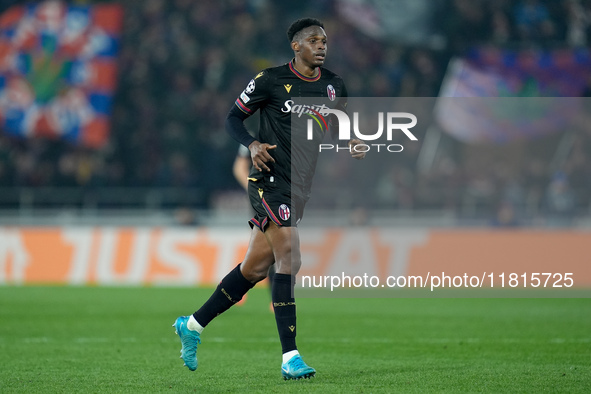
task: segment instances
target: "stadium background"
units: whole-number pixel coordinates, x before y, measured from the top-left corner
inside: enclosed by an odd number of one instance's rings
[[[233,178],[231,168],[238,146],[222,129],[225,116],[237,94],[260,69],[284,62],[292,56],[284,34],[288,24],[299,16],[312,15],[324,20],[330,40],[327,67],[344,76],[351,97],[436,97],[444,94],[446,83],[455,78],[451,64],[463,64],[462,72],[479,88],[478,95],[531,98],[543,96],[589,96],[591,92],[591,57],[589,53],[591,2],[587,1],[369,1],[326,0],[313,2],[148,0],[111,2],[44,2],[45,7],[97,7],[113,3],[123,13],[119,31],[111,22],[116,44],[108,54],[117,65],[116,79],[104,110],[110,122],[110,130],[93,138],[49,137],[35,132],[25,138],[23,129],[12,129],[6,121],[0,137],[0,216],[2,277],[5,282],[130,283],[211,283],[240,258],[245,246],[244,219],[249,215],[246,198]],[[341,233],[323,233],[315,239],[338,237],[346,240],[348,224],[422,228],[416,242],[426,244],[424,257],[397,257],[399,267],[419,266],[440,253],[435,239],[448,231],[460,244],[473,234],[465,225],[483,230],[495,228],[483,241],[468,242],[455,260],[457,273],[472,262],[479,249],[519,251],[509,238],[498,241],[498,228],[523,230],[518,237],[533,238],[536,255],[526,254],[524,258],[552,269],[567,249],[573,268],[582,267],[589,217],[591,189],[591,135],[584,109],[576,114],[579,121],[545,135],[531,126],[527,136],[511,136],[499,142],[493,137],[475,144],[450,130],[421,130],[421,142],[396,158],[393,167],[364,178],[363,197],[371,196],[367,206],[359,206],[343,192],[337,200],[339,181],[329,196],[311,201],[307,223],[335,223]],[[346,179],[353,167],[341,164],[320,168],[318,178]],[[1,1],[2,11],[14,10],[21,2]],[[435,136],[436,143],[424,157],[424,141]],[[550,237],[550,243],[534,235],[542,227]],[[387,260],[390,252],[376,251],[378,259]],[[88,266],[106,267],[102,277]],[[496,85],[487,84],[488,73],[498,79]],[[589,273],[582,272],[582,284],[590,284]],[[580,230],[572,247],[572,229]],[[326,221],[327,214],[341,222]],[[503,256],[488,255],[493,262]],[[476,121],[473,134],[481,132]],[[555,246],[545,253],[544,245]],[[249,125],[256,129],[256,118]]]
[[[118,68],[96,68],[91,63],[76,63],[80,78],[57,80],[54,66],[27,77],[25,86],[51,100],[51,92],[63,94],[73,80],[92,87],[83,91],[111,128],[72,128],[60,139],[55,129],[24,129],[6,90],[10,78],[32,69],[30,59],[57,65],[68,63],[29,21],[24,31],[29,43],[49,44],[50,53],[24,54],[17,63],[5,44],[23,16],[10,7],[24,5],[22,1],[0,0],[0,293],[0,392],[9,392],[479,392],[591,392],[591,319],[588,290],[591,286],[589,211],[591,184],[589,110],[552,114],[560,131],[545,135],[536,127],[523,128],[532,139],[507,133],[507,127],[488,137],[475,118],[468,129],[421,129],[420,142],[394,158],[396,165],[358,178],[365,182],[361,195],[346,192],[348,172],[357,161],[322,163],[317,176],[335,189],[319,188],[301,231],[305,273],[323,275],[337,268],[351,275],[376,272],[394,275],[512,273],[571,272],[580,293],[563,288],[543,299],[544,294],[517,291],[508,298],[483,298],[480,293],[433,293],[429,300],[397,292],[390,298],[363,298],[360,292],[345,298],[298,298],[298,347],[319,374],[312,381],[282,382],[279,370],[279,346],[267,289],[260,285],[251,290],[247,303],[214,320],[203,335],[197,373],[189,373],[178,358],[179,341],[170,325],[176,316],[189,313],[210,295],[212,286],[244,255],[248,234],[246,197],[230,174],[237,146],[223,131],[223,118],[239,92],[261,68],[285,62],[291,55],[283,32],[293,19],[310,15],[324,19],[330,42],[327,66],[345,77],[351,96],[417,98],[433,105],[433,98],[461,91],[544,105],[540,96],[590,96],[590,1],[512,0],[327,0],[305,1],[240,0],[124,0],[117,2],[68,1],[84,13],[100,5],[113,5],[122,12],[121,22],[103,9],[93,21],[119,39],[91,41],[108,45],[101,59]],[[43,17],[59,18],[65,2],[45,1]],[[81,43],[74,38],[67,50],[72,54]],[[370,197],[365,205],[350,197]],[[469,142],[469,136],[485,138],[479,143]]]

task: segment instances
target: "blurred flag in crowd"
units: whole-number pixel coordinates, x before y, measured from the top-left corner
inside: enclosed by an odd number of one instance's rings
[[[99,147],[107,141],[109,130],[109,119],[112,97],[116,84],[116,58],[123,13],[122,8],[117,4],[69,5],[65,2],[54,0],[11,7],[0,16],[0,131],[17,136],[30,137],[43,136],[63,139],[89,147]]]
[[[438,123],[443,130],[461,141],[469,143],[505,143],[520,139],[534,138],[565,130],[580,114],[582,102],[580,98],[588,87],[591,71],[591,51],[586,49],[534,50],[520,51],[493,49],[479,49],[473,51],[469,57],[451,61],[441,89],[435,112]]]
[[[374,38],[392,40],[409,44],[433,47],[442,47],[444,40],[434,21],[438,18],[437,11],[445,4],[445,0],[337,0],[334,7],[340,16],[361,31]]]

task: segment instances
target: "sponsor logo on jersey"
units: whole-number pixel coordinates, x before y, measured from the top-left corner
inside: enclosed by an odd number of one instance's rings
[[[290,84],[285,84],[284,86],[288,94],[289,92],[290,94],[290,91],[292,87],[292,85]]]
[[[331,101],[334,101],[336,97],[336,92],[334,88],[330,83],[327,87],[327,91],[328,97]]]
[[[290,211],[289,207],[285,204],[281,204],[279,207],[278,212],[281,219],[285,221],[289,219],[290,215]]]
[[[248,94],[252,93],[255,89],[255,81],[256,80],[252,79],[247,86],[245,90],[246,93]]]
[[[250,101],[250,97],[247,95],[245,91],[243,91],[240,96],[241,100],[245,103],[248,103]]]
[[[319,113],[323,115],[323,116],[327,114],[324,112],[330,108],[324,104],[318,105],[307,105],[295,104],[294,100],[285,100],[284,106],[280,109],[284,113],[291,113],[296,114],[300,117],[305,114],[314,113]]]

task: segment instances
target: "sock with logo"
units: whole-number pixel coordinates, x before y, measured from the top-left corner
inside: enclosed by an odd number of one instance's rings
[[[272,284],[272,298],[276,321],[283,354],[297,349],[296,342],[296,309],[295,300],[293,295],[295,282],[295,277],[291,275],[276,273]]]
[[[241,263],[228,274],[224,277],[208,300],[203,305],[200,309],[193,314],[193,316],[200,326],[205,327],[218,315],[224,312],[237,302],[241,300],[244,295],[255,285],[246,279],[240,271]]]

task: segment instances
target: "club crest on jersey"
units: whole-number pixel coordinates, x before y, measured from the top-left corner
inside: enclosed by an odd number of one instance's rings
[[[327,87],[327,91],[328,97],[330,100],[330,101],[334,101],[336,97],[336,92],[334,88],[330,83]]]
[[[246,93],[248,94],[252,93],[255,89],[255,81],[256,80],[252,79],[247,86],[245,90]]]
[[[290,217],[290,211],[289,207],[285,204],[281,204],[278,209],[279,217],[280,215],[281,219],[285,221],[289,219]]]

